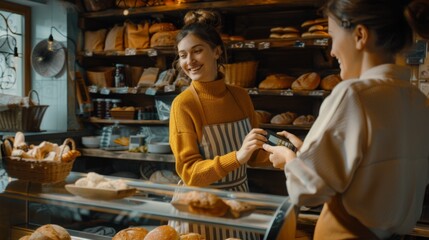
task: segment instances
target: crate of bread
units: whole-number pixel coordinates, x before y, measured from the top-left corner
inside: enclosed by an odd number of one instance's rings
[[[136,108],[132,106],[128,106],[126,107],[115,107],[111,109],[110,110],[110,115],[111,115],[113,119],[125,119],[130,120],[135,119],[136,109]]]
[[[74,140],[70,138],[65,139],[62,145],[60,145],[46,141],[44,141],[38,145],[27,145],[24,134],[18,131],[14,137],[5,138],[2,146],[4,155],[3,164],[8,176],[22,180],[41,183],[54,183],[63,181],[69,175],[76,157],[80,156],[80,152],[76,149]]]

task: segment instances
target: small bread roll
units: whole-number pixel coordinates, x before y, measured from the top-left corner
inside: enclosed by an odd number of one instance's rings
[[[341,77],[339,75],[335,74],[332,74],[327,76],[322,79],[320,85],[321,89],[329,91],[333,89],[338,83],[342,81]]]
[[[178,233],[173,227],[167,225],[163,225],[158,227],[157,227],[149,232],[144,239],[145,240],[179,240],[180,238],[179,234]]]
[[[243,41],[246,39],[242,36],[241,36],[233,35],[235,36],[230,36],[229,39],[231,41]]]
[[[276,38],[280,39],[282,35],[283,34],[275,33],[271,33],[269,36],[269,38]]]
[[[308,20],[304,22],[301,24],[302,29],[303,28],[305,28],[310,27],[310,26],[315,24],[315,21],[313,20]]]
[[[297,114],[293,112],[283,112],[285,113],[278,114],[273,117],[270,122],[273,124],[283,125],[287,125],[292,124],[295,119],[297,116]]]
[[[295,78],[286,74],[272,74],[270,75],[269,75],[260,83],[258,87],[261,89],[286,89],[291,87],[292,83],[295,79]]]
[[[238,200],[228,199],[230,200],[225,200],[225,203],[230,207],[230,211],[231,215],[235,218],[239,218],[243,213],[254,210],[255,208],[254,206],[248,203],[239,201]]]
[[[64,153],[61,158],[62,161],[64,162],[68,162],[72,161],[77,157],[81,155],[82,154],[78,151],[73,149],[68,152]]]
[[[259,123],[270,123],[270,122],[272,115],[270,112],[262,110],[255,110],[256,116],[258,120]]]
[[[62,240],[71,240],[71,237],[69,233],[62,227],[58,225],[52,224],[47,224],[38,228],[30,235],[29,240],[45,240],[49,239]]]
[[[314,90],[319,86],[320,82],[320,78],[319,74],[315,72],[310,72],[312,73],[306,73],[302,75],[292,83],[292,90]]]
[[[298,117],[293,121],[293,125],[298,126],[310,126],[314,123],[315,119],[316,118],[312,115],[302,115]]]
[[[214,194],[206,192],[192,191],[188,193],[189,200],[189,204],[188,208],[190,212],[200,214],[220,217],[225,215],[229,208],[229,206],[220,198]]]
[[[199,234],[197,233],[188,233],[186,234],[180,235],[180,240],[204,240],[205,238]]]
[[[286,34],[282,34],[280,37],[281,39],[285,39],[298,38],[300,37],[300,34],[298,33],[284,33]]]
[[[130,228],[123,229],[115,234],[112,240],[142,240],[145,238],[149,231],[145,228],[141,227],[128,227]]]
[[[23,149],[21,148],[26,145],[25,140],[25,135],[21,132],[16,132],[15,134],[14,143],[14,147],[19,149]]]

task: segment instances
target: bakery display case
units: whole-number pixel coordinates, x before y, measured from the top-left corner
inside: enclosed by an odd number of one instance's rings
[[[277,239],[280,233],[284,235],[280,239],[288,239],[284,236],[294,236],[295,226],[295,216],[293,207],[289,202],[287,197],[262,194],[230,192],[210,189],[161,184],[156,184],[146,181],[131,179],[119,179],[128,185],[128,190],[124,192],[110,192],[106,190],[81,187],[74,184],[77,180],[89,175],[80,173],[72,172],[63,183],[51,184],[40,184],[9,178],[1,168],[0,202],[2,210],[0,217],[1,239],[17,239],[32,232],[38,227],[45,224],[55,224],[63,227],[76,239],[111,239],[114,234],[122,229],[132,226],[142,226],[150,230],[158,226],[165,225],[171,220],[225,227],[235,230],[242,230],[255,232],[263,235],[265,239]],[[253,207],[240,214],[227,214],[214,216],[190,211],[185,202],[171,203],[171,198],[193,193],[214,195],[223,201],[235,200]],[[66,190],[71,186],[76,189],[70,191]],[[119,178],[107,177],[114,180]]]

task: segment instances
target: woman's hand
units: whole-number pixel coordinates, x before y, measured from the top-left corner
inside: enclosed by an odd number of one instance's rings
[[[254,128],[247,134],[243,142],[241,147],[236,153],[236,157],[240,164],[244,164],[248,161],[255,150],[260,149],[261,149],[263,144],[267,141],[267,138],[265,137],[267,133],[265,130],[258,128]]]
[[[281,169],[284,169],[285,164],[295,158],[296,158],[296,153],[289,149],[289,148],[282,146],[271,146],[267,144],[264,144],[263,147],[264,150],[270,153],[269,160],[273,163],[273,167]],[[299,138],[292,134],[286,131],[276,133],[289,139],[296,148],[298,149],[302,146],[302,142]]]

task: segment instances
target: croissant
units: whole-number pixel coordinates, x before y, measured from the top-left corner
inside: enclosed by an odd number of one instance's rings
[[[82,154],[78,151],[73,149],[74,150],[71,150],[67,152],[62,155],[61,160],[64,162],[68,162],[72,161],[77,157],[81,155]]]

